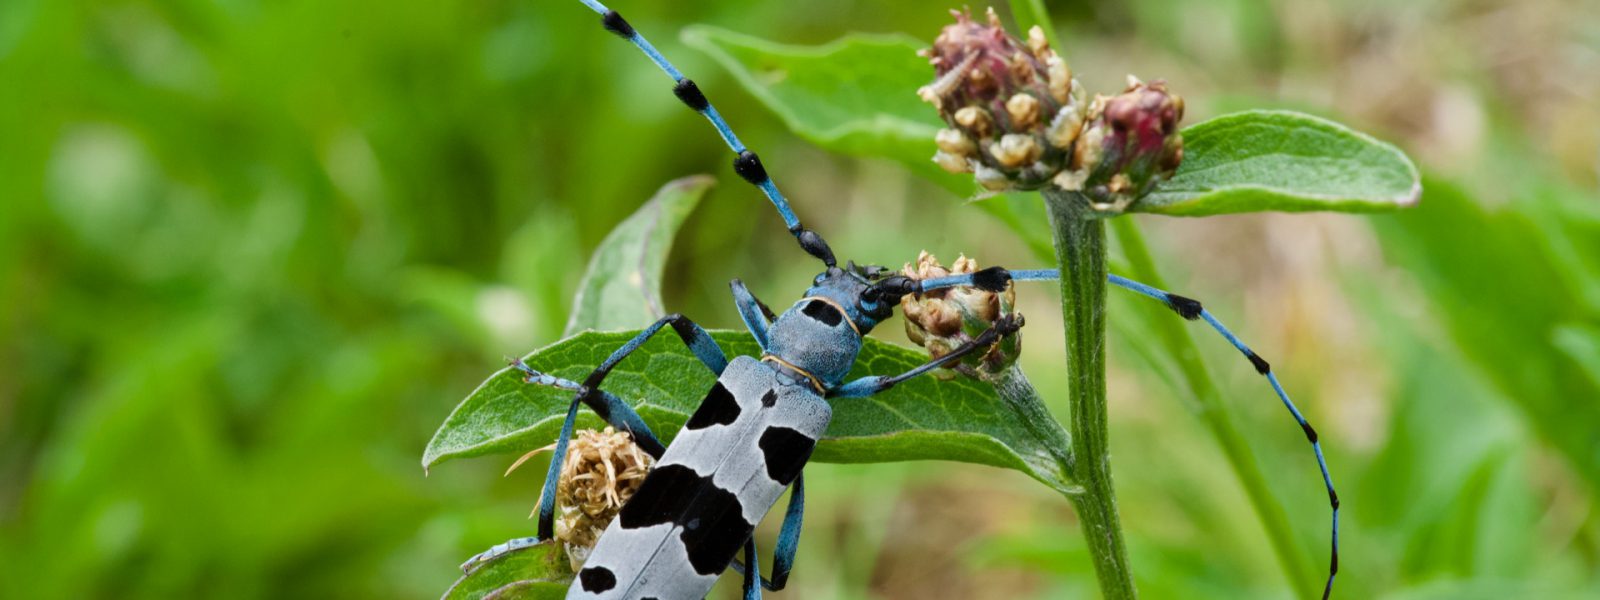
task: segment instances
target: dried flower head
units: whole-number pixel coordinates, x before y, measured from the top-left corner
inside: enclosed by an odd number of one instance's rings
[[[942,356],[980,335],[1001,317],[1012,313],[1015,300],[1015,288],[1009,285],[1004,292],[996,293],[969,286],[961,286],[932,291],[922,294],[901,297],[901,307],[905,320],[907,337],[915,343],[924,346],[934,358]],[[972,354],[950,368],[974,377],[998,372],[1015,362],[1020,352],[1020,332],[1003,337],[985,352]],[[901,272],[908,277],[919,280],[978,271],[977,262],[962,255],[947,269],[934,256],[924,251],[919,254],[915,267],[907,263]]]
[[[1096,210],[1120,213],[1175,170],[1182,158],[1182,141],[1177,126],[1183,114],[1183,101],[1160,80],[1147,84],[1130,77],[1129,87],[1119,95],[1084,101],[1084,92],[1061,57],[1051,49],[1040,27],[1031,28],[1025,41],[1007,34],[992,8],[984,25],[974,21],[968,11],[951,11],[957,21],[943,29],[931,48],[919,52],[935,67],[935,81],[919,89],[919,96],[934,106],[949,127],[937,132],[934,162],[950,173],[972,173],[980,186],[994,192],[1037,189],[1049,185],[1083,193]]]
[[[603,431],[581,430],[570,443],[568,453],[562,466],[556,492],[555,538],[564,548],[574,571],[579,570],[602,533],[643,482],[653,463],[651,456],[636,445],[630,433],[617,431],[607,426]],[[533,451],[511,466],[515,468],[540,449]]]
[[[1164,81],[1157,80],[1147,84],[1130,76],[1127,90],[1113,97],[1098,96],[1088,109],[1087,124],[1076,142],[1070,171],[1057,177],[1057,185],[1065,189],[1083,192],[1096,209],[1121,212],[1132,202],[1150,191],[1161,180],[1172,175],[1182,160],[1182,138],[1177,127],[1184,110],[1182,98],[1168,91]]]
[[[1066,166],[1086,110],[1082,92],[1063,59],[1050,48],[1041,29],[1032,27],[1026,41],[1013,38],[1002,26],[993,9],[988,10],[986,25],[974,22],[969,11],[951,11],[957,22],[944,28],[932,47],[920,52],[935,68],[936,80],[918,90],[919,96],[936,107],[949,127],[940,131],[936,140],[939,148],[933,161],[950,172],[975,174],[979,183],[989,190],[1036,189],[1046,184]]]

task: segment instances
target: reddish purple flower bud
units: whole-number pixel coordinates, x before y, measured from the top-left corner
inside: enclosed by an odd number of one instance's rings
[[[1183,99],[1168,91],[1164,82],[1159,80],[1146,84],[1130,77],[1130,85],[1123,93],[1112,97],[1097,97],[1089,109],[1085,128],[1076,142],[1069,174],[1058,179],[1057,184],[1066,189],[1082,191],[1096,208],[1120,212],[1135,200],[1152,190],[1159,181],[1172,175],[1182,160],[1182,140],[1178,128],[1183,112]]]
[[[918,90],[919,96],[936,107],[949,127],[937,133],[935,163],[952,173],[972,173],[983,188],[994,192],[1038,189],[1047,185],[1083,193],[1095,209],[1119,213],[1175,171],[1182,158],[1182,141],[1178,129],[1184,103],[1159,80],[1147,85],[1130,77],[1130,85],[1122,94],[1085,103],[1083,91],[1062,59],[1050,47],[1038,26],[1031,29],[1025,42],[1008,34],[991,8],[985,24],[974,22],[969,12],[951,11],[957,22],[944,28],[931,48],[921,52],[934,67],[936,80]]]
[[[989,190],[1038,189],[1065,168],[1083,120],[1084,107],[1082,93],[1063,60],[1048,46],[1041,29],[1033,27],[1026,42],[1008,34],[991,8],[985,25],[974,22],[969,12],[951,11],[957,22],[944,28],[932,47],[921,52],[934,67],[936,79],[919,90],[919,96],[936,107],[949,127],[938,134],[939,150],[933,160],[950,172],[975,174],[979,183]]]

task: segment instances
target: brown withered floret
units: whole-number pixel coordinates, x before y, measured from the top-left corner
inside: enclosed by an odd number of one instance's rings
[[[912,342],[925,347],[933,358],[938,358],[982,334],[1002,316],[1012,313],[1015,300],[1015,286],[1008,286],[1004,292],[996,293],[969,286],[958,286],[902,297],[901,302],[907,336]],[[1003,338],[986,351],[970,355],[949,368],[974,376],[984,373],[995,373],[1014,363],[1020,351],[1020,333],[1014,333]],[[919,280],[977,272],[977,262],[963,255],[947,269],[932,255],[923,250],[919,255],[915,266],[906,263],[902,272],[906,276]]]
[[[557,514],[555,521],[554,536],[565,550],[574,571],[579,570],[602,533],[640,486],[650,470],[654,459],[634,442],[631,434],[607,427],[602,431],[580,430],[570,443],[567,455],[561,469],[556,491]],[[512,471],[530,456],[544,449],[528,453],[511,466]]]
[[[949,127],[938,134],[939,149],[933,160],[950,172],[977,174],[979,183],[989,190],[1033,189],[1044,185],[1066,165],[1084,109],[1082,94],[1063,59],[1050,48],[1041,29],[1033,27],[1026,42],[1010,36],[1001,25],[997,15],[990,8],[985,25],[974,21],[968,11],[951,11],[957,22],[944,28],[932,47],[921,52],[935,68],[936,80],[918,90],[919,96],[936,107]]]
[[[1128,89],[1113,97],[1097,97],[1089,109],[1087,125],[1077,141],[1070,171],[1058,178],[1057,184],[1065,189],[1082,191],[1097,208],[1120,211],[1174,172],[1183,159],[1182,138],[1178,130],[1184,108],[1182,99],[1168,91],[1165,82],[1158,80],[1147,84],[1130,77]]]
[[[920,97],[936,108],[948,127],[937,132],[934,162],[949,172],[973,174],[977,184],[989,191],[1030,190],[1050,186],[1082,193],[1095,209],[1119,213],[1174,173],[1183,155],[1178,125],[1183,115],[1183,101],[1160,80],[1146,84],[1130,76],[1130,86],[1118,95],[1085,101],[1083,90],[1062,58],[1050,48],[1040,27],[1031,28],[1025,41],[1008,34],[991,8],[984,23],[975,22],[968,11],[951,11],[957,22],[945,27],[930,48],[920,52],[934,66],[935,80],[918,91]]]

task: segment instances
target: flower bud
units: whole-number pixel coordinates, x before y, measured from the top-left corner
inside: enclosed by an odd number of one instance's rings
[[[1018,168],[1036,160],[1040,152],[1039,146],[1032,137],[1020,134],[1007,134],[1001,138],[1000,143],[992,145],[990,149],[991,153],[1002,166],[1009,168]]]
[[[1175,171],[1182,159],[1182,139],[1177,126],[1183,115],[1183,99],[1168,91],[1164,82],[1159,80],[1146,84],[1130,76],[1129,87],[1121,94],[1110,97],[1099,97],[1090,105],[1082,131],[1076,140],[1070,171],[1057,176],[1055,183],[1062,188],[1083,192],[1097,210],[1120,212]]]
[[[959,130],[955,129],[942,129],[936,135],[936,143],[941,151],[957,155],[970,154],[976,150],[976,144]]]
[[[603,431],[580,430],[570,442],[567,455],[561,469],[556,491],[557,514],[555,520],[554,536],[563,546],[574,571],[579,570],[602,533],[627,501],[639,488],[654,462],[652,457],[635,444],[631,434],[606,427]],[[512,469],[528,458],[524,456]]]
[[[932,47],[921,52],[935,68],[936,80],[918,90],[919,96],[936,107],[946,123],[972,145],[954,149],[941,140],[934,161],[947,170],[974,173],[980,185],[989,190],[1038,189],[1066,167],[1085,109],[1081,91],[1063,60],[1051,49],[1041,29],[1032,27],[1025,42],[1008,34],[991,8],[985,24],[975,23],[969,12],[951,11],[957,22],[944,28]]]
[[[1182,158],[1182,140],[1177,128],[1183,112],[1182,99],[1168,91],[1163,81],[1146,84],[1132,78],[1124,93],[1087,102],[1065,61],[1051,49],[1041,28],[1030,28],[1025,42],[1008,34],[991,8],[985,25],[974,22],[969,12],[951,11],[957,21],[943,29],[931,48],[920,52],[934,67],[936,80],[918,90],[919,96],[934,106],[949,126],[936,139],[939,149],[932,160],[950,173],[973,173],[978,184],[988,191],[1032,190],[1049,185],[1082,193],[1097,210],[1120,213],[1175,171]]]
[[[1013,124],[1024,128],[1033,126],[1039,117],[1040,103],[1036,97],[1025,93],[1019,93],[1008,99],[1005,106]]]
[[[926,348],[933,358],[937,358],[976,338],[991,327],[1001,316],[1013,313],[1015,298],[1014,287],[1009,286],[1003,293],[990,292],[969,286],[959,286],[901,297],[901,306],[908,338],[913,342]],[[948,368],[970,376],[978,377],[999,372],[1015,362],[1020,352],[1020,332],[1003,337],[988,350],[971,354]],[[919,280],[978,271],[977,263],[963,255],[949,268],[942,266],[934,256],[924,251],[919,254],[916,265],[906,264],[901,274]]]

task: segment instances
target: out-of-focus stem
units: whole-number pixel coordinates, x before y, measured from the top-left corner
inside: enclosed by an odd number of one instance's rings
[[[1321,578],[1313,573],[1301,547],[1297,544],[1282,506],[1270,491],[1255,459],[1235,425],[1225,402],[1204,363],[1186,323],[1176,318],[1167,308],[1151,303],[1145,311],[1164,313],[1147,315],[1160,344],[1175,361],[1187,390],[1199,407],[1198,414],[1223,450],[1226,458],[1245,491],[1268,536],[1291,587],[1297,589],[1302,597],[1315,597],[1320,591]],[[1137,226],[1129,217],[1111,219],[1121,253],[1127,262],[1127,277],[1158,288],[1166,288]]]

